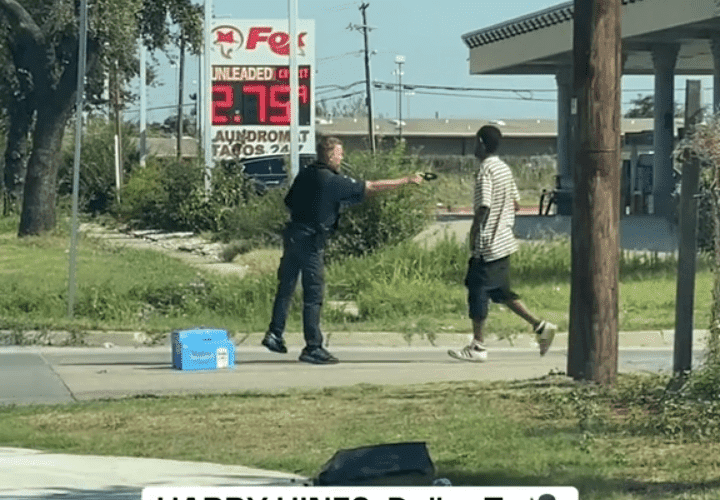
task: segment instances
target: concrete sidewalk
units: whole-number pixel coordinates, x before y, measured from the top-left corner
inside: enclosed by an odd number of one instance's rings
[[[308,479],[300,476],[239,466],[144,458],[91,456],[50,453],[35,450],[12,448],[0,448],[0,499],[7,499],[120,500],[139,500],[143,487],[182,486],[261,486],[266,485],[285,486],[302,485],[308,483]]]
[[[142,335],[116,332],[92,335],[86,347],[22,346],[0,347],[0,404],[56,404],[140,395],[161,395],[207,393],[218,394],[247,391],[279,392],[292,388],[304,389],[345,386],[360,384],[398,385],[434,382],[511,380],[541,377],[549,373],[564,373],[567,365],[567,332],[557,333],[552,349],[541,358],[533,335],[520,335],[512,341],[493,339],[486,342],[489,354],[488,363],[473,367],[448,357],[447,350],[467,345],[469,334],[440,333],[431,341],[415,335],[410,340],[398,333],[331,333],[326,335],[330,349],[341,361],[338,365],[316,366],[298,362],[298,356],[303,343],[302,336],[296,332],[286,335],[289,352],[281,355],[270,352],[260,345],[261,333],[235,339],[235,362],[231,369],[200,371],[175,370],[172,366],[172,350],[167,337],[159,346],[144,345]],[[619,337],[619,372],[672,370],[673,333],[668,331],[624,332]],[[694,334],[693,363],[697,365],[706,342],[706,331],[698,330]]]

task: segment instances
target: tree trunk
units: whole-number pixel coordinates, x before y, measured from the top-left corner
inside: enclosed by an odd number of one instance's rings
[[[42,61],[46,59],[43,46],[45,42],[44,34],[31,17],[16,0],[0,0],[0,7],[13,28],[6,40],[16,72],[17,82],[10,87],[13,97],[8,106],[9,124],[7,136],[3,182],[6,195],[5,214],[13,206],[18,207],[22,199],[28,153],[30,147],[29,138],[35,110],[32,97],[36,84],[33,68],[40,67]]]
[[[21,217],[18,236],[36,235],[54,229],[56,220],[55,213],[55,205],[58,185],[57,179],[63,138],[66,125],[74,110],[77,90],[77,40],[67,39],[63,43],[68,47],[65,66],[62,74],[58,80],[53,79],[51,67],[34,68],[35,82],[44,82],[32,95],[31,105],[37,112],[33,135],[33,148],[28,161]],[[90,72],[97,61],[97,45],[89,39],[87,68]]]
[[[65,127],[72,111],[73,96],[58,96],[54,99],[45,101],[54,105],[39,106],[33,137],[33,149],[28,162],[21,217],[18,236],[36,235],[51,230],[55,227],[55,205],[57,190],[57,179],[62,143]]]
[[[8,109],[9,119],[9,125],[7,135],[7,143],[4,158],[5,162],[3,179],[6,198],[5,199],[4,214],[17,210],[21,205],[29,146],[29,135],[32,123],[33,113],[29,107],[26,98],[19,97]]]

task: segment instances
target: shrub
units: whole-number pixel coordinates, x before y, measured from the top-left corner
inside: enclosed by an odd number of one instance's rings
[[[144,227],[165,227],[169,225],[169,219],[167,213],[169,209],[169,198],[165,188],[165,184],[162,166],[156,161],[150,160],[145,168],[137,169],[124,187],[121,199],[121,206],[120,213],[121,217],[128,220],[134,225]]]
[[[78,200],[80,210],[94,215],[111,212],[115,204],[116,192],[115,147],[115,132],[114,125],[103,119],[89,121],[83,136],[80,162]],[[59,168],[58,179],[59,185],[58,192],[59,196],[71,196],[73,188],[74,142],[66,144],[62,152],[62,160]],[[123,163],[122,167],[123,175],[127,176],[130,172],[132,164],[136,164],[138,160],[138,152],[135,140],[131,138],[130,129],[126,127],[123,131],[122,153]]]
[[[329,241],[326,254],[329,261],[367,254],[385,246],[394,244],[414,236],[427,225],[433,204],[425,188],[417,189],[404,189],[391,193],[384,193],[346,211],[342,214],[337,232]],[[289,216],[284,201],[288,186],[265,190],[262,194],[258,193],[253,182],[246,178],[243,185],[234,184],[231,180],[243,178],[238,173],[239,166],[225,162],[213,173],[214,197],[223,208],[218,219],[218,237],[223,241],[241,240],[254,242],[255,246],[280,245],[282,230]],[[406,156],[403,146],[386,153],[379,153],[374,158],[366,153],[357,152],[350,155],[346,173],[356,178],[373,179],[400,177],[428,167],[419,163],[417,158]]]
[[[122,217],[137,226],[171,230],[208,231],[214,233],[217,239],[226,242],[242,240],[256,247],[280,244],[282,231],[288,216],[284,201],[287,185],[259,191],[256,182],[244,174],[240,162],[222,162],[215,167],[212,174],[212,190],[209,196],[205,194],[203,177],[205,168],[198,162],[163,162],[156,159],[148,162],[146,168],[135,170],[124,189],[121,210]],[[327,253],[329,260],[367,254],[386,245],[391,245],[412,237],[425,228],[432,214],[433,203],[426,187],[403,189],[371,198],[343,214],[337,233],[330,241]],[[406,156],[402,146],[374,158],[366,153],[356,153],[349,158],[352,164],[350,175],[366,179],[395,178],[428,169],[426,165],[421,165],[417,158]]]
[[[330,261],[347,257],[365,255],[385,246],[392,245],[413,237],[426,227],[432,215],[433,203],[428,187],[420,187],[419,189],[409,188],[381,194],[368,199],[363,203],[349,209],[342,215],[337,232],[330,241],[327,250],[327,257]],[[420,162],[417,157],[405,155],[405,146],[401,144],[389,152],[376,154],[374,158],[369,153],[355,152],[348,156],[347,174],[357,178],[372,180],[401,177],[418,171],[427,170],[428,166]]]
[[[714,180],[712,177],[713,173],[711,168],[705,168],[701,173],[701,177],[697,202],[698,204],[698,226],[697,241],[698,249],[710,253],[714,251],[715,244],[714,240],[715,222],[713,214],[714,206],[712,195],[713,185]]]
[[[207,197],[205,190],[205,167],[199,160],[183,161],[172,160],[164,163],[164,186],[167,197],[169,226],[163,229],[192,231],[199,232],[216,230],[217,212],[213,206],[212,200]]]
[[[241,164],[233,162],[224,162],[217,165],[212,172],[210,195],[205,192],[205,166],[197,161],[156,160],[149,159],[146,168],[136,169],[126,185],[122,196],[121,215],[133,225],[174,231],[183,230],[214,233],[221,241],[244,240],[252,242],[257,246],[277,242],[287,215],[282,199],[286,189],[275,189],[260,193],[255,182],[243,173]]]
[[[204,167],[199,161],[181,161],[150,158],[144,168],[135,169],[123,190],[120,215],[132,225],[138,227],[148,227],[173,231],[184,230],[200,232],[205,231],[216,231],[220,210],[213,198],[206,195],[204,179],[205,171]]]
[[[279,244],[284,225],[288,217],[284,202],[284,197],[287,191],[286,186],[259,191],[256,182],[242,173],[242,164],[224,161],[213,170],[213,190],[211,198],[217,223],[215,229],[218,239],[225,242],[236,240],[242,240],[249,244],[248,248]]]

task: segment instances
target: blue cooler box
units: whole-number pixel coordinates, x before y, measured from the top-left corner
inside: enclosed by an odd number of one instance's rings
[[[199,329],[176,331],[172,333],[172,346],[173,368],[183,370],[211,370],[227,368],[234,368],[234,344],[230,341],[227,330]]]

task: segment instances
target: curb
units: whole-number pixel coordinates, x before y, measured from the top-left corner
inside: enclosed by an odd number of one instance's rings
[[[0,330],[0,346],[55,347],[101,347],[109,349],[116,347],[167,347],[171,345],[170,338],[171,333],[151,335],[145,332],[133,331],[93,331],[80,333],[64,331],[51,331],[31,330],[20,332],[8,330]],[[360,347],[455,347],[466,344],[472,336],[468,333],[436,333],[432,339],[425,334],[406,334],[399,332],[343,332],[324,332],[327,347],[343,346]],[[620,348],[674,348],[674,330],[648,330],[650,331],[619,332],[618,344]],[[515,349],[538,349],[533,334],[519,334],[511,340],[494,338],[485,342],[488,348]],[[258,347],[265,332],[237,333],[231,340],[238,347]],[[708,331],[699,329],[693,333],[693,349],[701,350],[706,347]],[[303,345],[303,336],[301,332],[287,332],[284,337],[289,345]],[[558,332],[555,337],[554,346],[568,346],[568,332]]]

